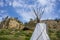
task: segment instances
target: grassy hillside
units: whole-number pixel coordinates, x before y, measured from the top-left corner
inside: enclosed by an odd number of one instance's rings
[[[46,23],[47,24],[48,32],[49,36],[51,40],[60,40],[60,20],[42,20],[41,23]],[[33,21],[31,21],[25,25],[29,26],[29,29],[30,27],[34,30],[36,23],[36,21],[31,20]]]
[[[18,20],[14,18],[5,18],[0,24],[0,40],[30,40],[32,34],[35,28],[36,24],[36,20],[31,20],[30,22],[23,24],[21,24],[23,23]],[[51,40],[60,40],[60,20],[44,20],[40,22],[45,22],[47,24],[48,32],[49,36]]]
[[[47,23],[49,35],[51,39],[52,40],[60,40],[60,20],[54,20],[56,21],[51,20],[49,21],[47,21]]]

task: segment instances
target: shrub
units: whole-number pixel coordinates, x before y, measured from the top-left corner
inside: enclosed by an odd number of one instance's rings
[[[10,31],[7,29],[0,29],[0,35],[6,35],[10,34]]]
[[[60,30],[56,32],[56,36],[59,38],[60,38]]]

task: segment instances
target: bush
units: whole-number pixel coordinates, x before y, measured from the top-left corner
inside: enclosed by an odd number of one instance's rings
[[[50,29],[47,31],[50,33],[54,33],[54,31]]]
[[[21,33],[19,32],[21,31],[16,31],[14,35],[15,37],[19,37]]]
[[[0,29],[0,35],[6,35],[10,34],[10,31],[7,29]]]
[[[3,37],[5,38],[1,37],[0,36],[0,40],[8,40],[10,39]]]
[[[60,30],[56,32],[56,36],[59,38],[60,38]]]

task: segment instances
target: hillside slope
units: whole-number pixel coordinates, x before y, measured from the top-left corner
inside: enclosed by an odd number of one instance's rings
[[[0,28],[4,28],[9,29],[10,28],[15,29],[13,28],[17,29],[21,29],[25,26],[22,24],[23,23],[18,20],[19,19],[13,18],[5,18],[2,22],[1,20],[0,27]]]

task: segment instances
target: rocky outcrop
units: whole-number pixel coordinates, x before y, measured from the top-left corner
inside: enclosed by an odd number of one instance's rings
[[[13,18],[8,18],[4,20],[0,23],[0,28],[12,29],[23,29],[24,27],[25,26],[21,23],[23,22],[21,22],[17,19]]]

